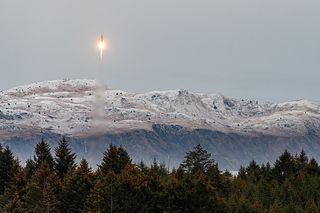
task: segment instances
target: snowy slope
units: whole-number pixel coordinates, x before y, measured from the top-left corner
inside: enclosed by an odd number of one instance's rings
[[[36,131],[47,130],[55,133],[73,135],[94,134],[98,121],[99,131],[106,132],[113,132],[137,129],[151,129],[152,124],[157,123],[162,124],[177,124],[190,129],[199,128],[244,134],[260,134],[284,136],[296,135],[296,136],[308,134],[312,130],[314,134],[319,135],[320,119],[320,104],[302,100],[278,104],[266,103],[259,103],[253,100],[238,100],[225,97],[219,94],[212,94],[194,93],[184,90],[156,91],[145,93],[132,93],[114,89],[104,88],[103,92],[103,109],[104,115],[102,119],[98,119],[94,116],[97,109],[96,98],[97,86],[94,80],[55,80],[36,83],[7,90],[0,93],[0,137],[8,137],[8,133],[12,134],[27,129],[31,129]]]

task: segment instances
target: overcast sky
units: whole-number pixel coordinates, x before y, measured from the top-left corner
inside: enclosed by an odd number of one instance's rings
[[[9,0],[0,0],[0,89],[4,90],[14,86],[45,80],[69,78],[97,79],[99,68],[102,73],[101,80],[111,87],[134,92],[183,88],[196,92],[221,93],[227,96],[272,101],[280,101],[300,99],[320,100],[320,0],[266,0],[262,1],[250,0],[134,0],[29,0],[25,1]],[[96,41],[102,31],[110,42],[110,47],[104,59],[104,64],[99,67]]]

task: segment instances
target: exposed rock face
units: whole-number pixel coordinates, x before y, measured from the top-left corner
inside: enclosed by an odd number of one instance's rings
[[[237,100],[214,94],[191,93],[185,90],[159,91],[140,94],[105,88],[102,92],[104,117],[97,123],[94,117],[96,85],[94,81],[88,80],[62,80],[36,83],[11,89],[0,93],[0,142],[9,145],[22,161],[31,156],[33,152],[34,145],[43,137],[54,147],[62,136],[66,135],[69,139],[73,148],[77,153],[79,159],[83,157],[87,158],[93,167],[101,158],[102,153],[110,143],[124,146],[136,161],[152,162],[155,158],[159,161],[164,162],[171,167],[176,166],[180,163],[185,153],[199,143],[212,153],[214,158],[223,169],[237,170],[241,164],[246,164],[253,158],[260,163],[274,160],[285,148],[292,152],[298,152],[303,148],[310,155],[320,160],[320,105],[304,100],[288,102],[279,104],[265,103],[259,103],[253,100]]]
[[[171,167],[177,167],[183,158],[186,152],[199,143],[203,145],[208,150],[223,169],[236,170],[242,165],[247,165],[253,158],[260,163],[265,163],[269,161],[273,161],[286,149],[293,153],[301,151],[303,148],[309,155],[320,159],[320,145],[319,138],[312,134],[304,136],[290,137],[262,135],[257,135],[251,136],[232,133],[226,133],[203,129],[197,129],[189,130],[181,126],[174,125],[154,124],[152,130],[133,130],[126,132],[113,134],[109,133],[97,136],[81,137],[73,137],[69,138],[73,150],[77,152],[78,160],[84,157],[90,161],[92,166],[95,166],[100,160],[103,152],[108,145],[112,143],[125,147],[133,157],[135,162],[144,161],[150,163],[155,159],[165,163]],[[33,135],[29,138],[22,138],[16,137],[6,141],[5,144],[10,146],[18,155],[21,160],[30,157],[36,143],[40,140],[42,135],[54,148],[61,137],[61,136],[55,133],[50,133],[46,133]]]

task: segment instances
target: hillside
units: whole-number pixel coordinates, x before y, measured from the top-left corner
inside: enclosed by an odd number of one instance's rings
[[[10,146],[22,161],[31,156],[34,144],[43,136],[54,146],[62,135],[66,135],[69,139],[74,150],[78,153],[78,157],[86,157],[93,165],[100,160],[101,153],[110,142],[116,144],[125,146],[136,161],[144,160],[150,162],[155,158],[168,164],[172,167],[178,164],[186,152],[199,142],[211,152],[222,168],[235,170],[242,164],[246,164],[253,158],[261,162],[272,161],[285,149],[296,152],[304,148],[308,154],[320,159],[320,104],[304,100],[294,101],[277,104],[269,103],[260,103],[254,100],[237,100],[218,94],[193,93],[185,90],[156,91],[144,93],[132,93],[106,87],[100,88],[93,80],[56,80],[36,83],[7,90],[0,93],[0,142]],[[103,110],[103,115],[97,115],[99,110]]]

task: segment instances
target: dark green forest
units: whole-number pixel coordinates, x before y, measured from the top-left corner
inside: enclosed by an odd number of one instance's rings
[[[248,167],[240,167],[238,176],[233,176],[227,171],[220,171],[214,157],[199,145],[187,152],[183,161],[178,168],[170,170],[163,164],[157,163],[156,158],[152,165],[146,165],[142,163],[133,163],[128,153],[124,148],[111,145],[106,149],[100,163],[94,171],[84,158],[77,165],[75,161],[76,157],[65,138],[62,138],[57,147],[53,151],[43,139],[36,145],[33,157],[22,166],[18,159],[16,159],[9,148],[0,146],[0,212],[31,212],[35,213],[50,212],[61,212],[65,213],[80,212],[217,212],[291,212],[320,212],[320,167],[314,158],[309,159],[303,150],[298,154],[292,154],[286,151],[273,164],[259,165],[253,160]]]

